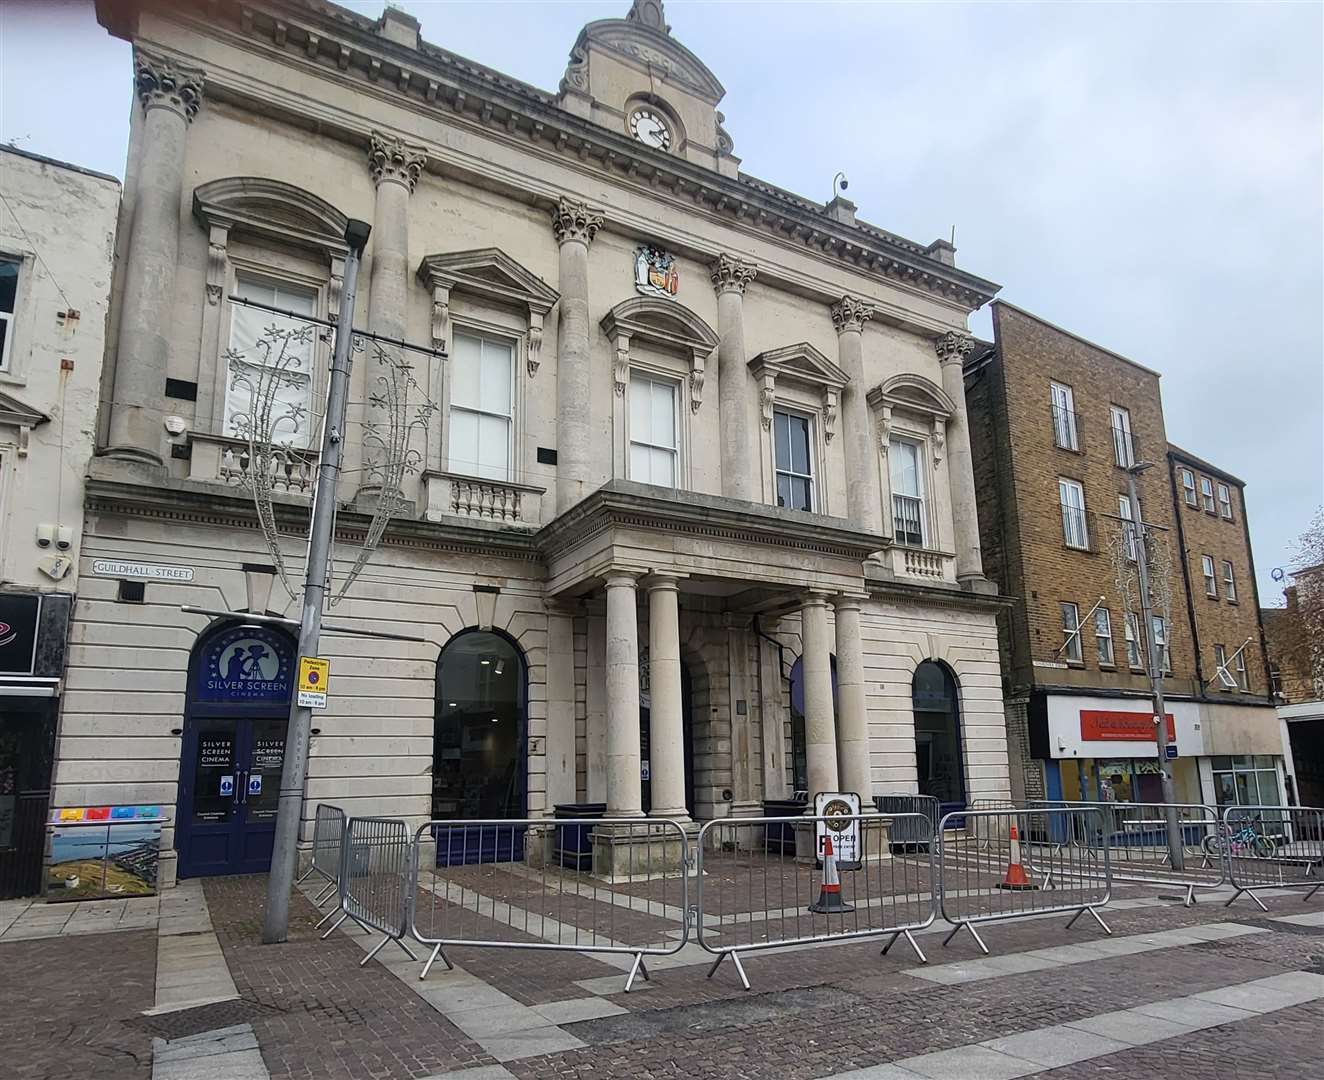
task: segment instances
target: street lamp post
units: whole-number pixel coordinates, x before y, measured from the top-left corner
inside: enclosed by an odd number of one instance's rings
[[[1152,704],[1157,743],[1157,755],[1171,864],[1174,870],[1184,870],[1184,852],[1172,778],[1168,768],[1167,749],[1169,744],[1165,719],[1165,703],[1162,683],[1164,667],[1153,627],[1153,610],[1150,589],[1149,558],[1149,531],[1142,517],[1137,492],[1136,475],[1152,467],[1150,462],[1138,462],[1127,468],[1128,494],[1131,522],[1122,526],[1134,530],[1134,547],[1138,571],[1141,614],[1141,632],[1146,654],[1151,686]]]

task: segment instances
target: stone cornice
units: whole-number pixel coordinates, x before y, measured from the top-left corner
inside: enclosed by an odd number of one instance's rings
[[[1012,597],[975,593],[950,585],[938,586],[866,577],[866,587],[871,598],[887,600],[894,603],[928,607],[941,607],[953,609],[995,612],[1012,608],[1017,601]]]
[[[821,205],[745,174],[732,178],[667,153],[642,146],[622,132],[605,128],[558,108],[555,96],[422,41],[416,51],[378,35],[376,21],[312,0],[265,0],[241,5],[234,0],[189,0],[170,11],[168,16],[211,38],[245,39],[284,54],[284,62],[355,82],[358,93],[373,83],[383,97],[393,97],[426,115],[447,106],[454,122],[472,125],[537,148],[540,153],[572,156],[622,182],[632,182],[693,204],[696,208],[776,240],[908,290],[935,295],[967,311],[990,301],[999,286],[936,259],[933,245],[918,244],[867,224],[846,225],[829,218]],[[113,31],[128,37],[132,26],[121,10],[133,0],[98,0],[99,18]],[[253,98],[253,104],[270,111],[273,102]],[[233,96],[244,97],[241,88],[230,87]]]

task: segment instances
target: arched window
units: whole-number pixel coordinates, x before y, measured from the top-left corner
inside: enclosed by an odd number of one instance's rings
[[[952,673],[945,665],[932,661],[924,661],[917,666],[912,683],[912,706],[914,715],[918,785],[920,794],[935,796],[946,810],[964,807],[966,798],[963,771],[957,685]]]
[[[526,674],[522,653],[509,639],[497,633],[473,630],[460,633],[447,643],[438,660],[436,684],[432,817],[443,820],[465,819],[520,818],[526,813]]]

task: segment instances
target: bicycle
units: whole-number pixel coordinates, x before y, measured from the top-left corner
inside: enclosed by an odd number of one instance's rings
[[[1277,845],[1263,830],[1262,815],[1257,815],[1239,829],[1234,829],[1225,822],[1221,822],[1216,833],[1206,835],[1201,842],[1202,849],[1207,856],[1221,856],[1226,848],[1235,856],[1248,850],[1256,856],[1264,858],[1272,858],[1277,849]]]

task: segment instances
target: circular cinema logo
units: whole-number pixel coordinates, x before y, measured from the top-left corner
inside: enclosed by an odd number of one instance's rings
[[[237,627],[222,633],[208,643],[205,650],[199,690],[204,699],[217,702],[236,703],[250,701],[287,700],[290,692],[291,660],[291,645],[283,636],[255,627]]]

